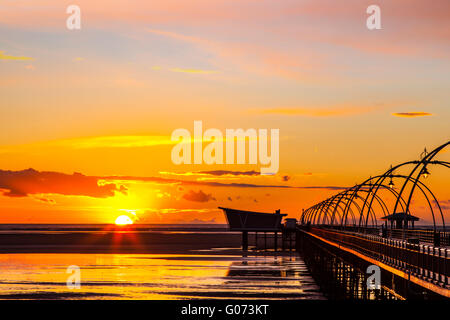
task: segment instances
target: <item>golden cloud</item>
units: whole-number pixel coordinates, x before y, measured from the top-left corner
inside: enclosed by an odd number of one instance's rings
[[[29,57],[19,56],[5,55],[4,52],[6,51],[0,51],[0,59],[3,60],[14,60],[23,61],[30,60],[34,60],[34,58]]]
[[[173,68],[169,71],[183,73],[200,74],[211,74],[218,73],[217,71],[211,70],[192,69],[185,69],[177,68]]]

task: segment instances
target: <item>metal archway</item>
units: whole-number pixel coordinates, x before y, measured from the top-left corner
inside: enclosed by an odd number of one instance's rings
[[[300,220],[302,224],[312,224],[333,225],[340,220],[339,226],[347,226],[349,221],[351,220],[352,225],[356,225],[356,220],[359,215],[358,227],[368,227],[369,219],[372,221],[372,225],[377,225],[377,220],[375,206],[379,207],[380,212],[385,216],[396,213],[399,208],[404,214],[404,223],[407,219],[407,215],[411,215],[410,208],[413,196],[416,190],[424,197],[431,213],[434,231],[437,230],[438,219],[445,232],[445,218],[438,200],[431,189],[420,179],[430,173],[427,168],[432,165],[442,166],[446,168],[450,168],[450,162],[435,160],[437,154],[450,145],[449,141],[429,152],[425,151],[421,156],[419,160],[409,161],[393,166],[385,172],[377,176],[368,178],[363,182],[340,192],[318,203],[303,211]],[[394,198],[394,205],[391,211],[382,194],[386,189]],[[407,174],[394,173],[409,166],[414,166]],[[398,191],[394,187],[393,179],[397,181],[402,180],[401,187]],[[403,231],[407,224],[403,223]],[[389,184],[386,184],[388,178],[390,180]]]

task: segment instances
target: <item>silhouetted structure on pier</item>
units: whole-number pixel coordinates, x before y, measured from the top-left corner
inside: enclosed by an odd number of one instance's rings
[[[232,209],[230,208],[218,207],[223,210],[226,216],[230,231],[238,231],[242,232],[242,249],[247,252],[248,248],[248,238],[249,232],[253,233],[255,237],[255,248],[258,248],[258,232],[264,234],[264,250],[267,250],[267,232],[271,235],[273,234],[273,247],[274,251],[278,251],[278,234],[281,233],[281,244],[283,251],[288,243],[290,248],[293,248],[293,236],[295,235],[296,223],[296,219],[286,219],[285,225],[282,225],[282,218],[288,215],[284,214],[280,214],[280,210],[276,210],[275,213],[266,213]]]
[[[415,221],[419,221],[419,218],[405,213],[393,213],[393,214],[379,218],[382,220],[385,220],[385,227],[389,226],[388,225],[388,222],[390,222],[390,226],[392,230],[395,222],[395,227],[396,229],[400,229],[404,228],[406,229],[410,228],[414,228],[414,223]]]

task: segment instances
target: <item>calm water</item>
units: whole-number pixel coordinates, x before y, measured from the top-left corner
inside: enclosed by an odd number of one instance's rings
[[[250,298],[273,299],[324,299],[311,277],[303,261],[296,254],[289,257],[249,257],[217,255],[164,255],[142,254],[0,254],[0,298],[49,299],[194,299],[202,298],[225,299],[235,298],[240,299]],[[78,265],[81,270],[81,289],[69,289],[66,285],[67,277],[66,268],[71,265]]]

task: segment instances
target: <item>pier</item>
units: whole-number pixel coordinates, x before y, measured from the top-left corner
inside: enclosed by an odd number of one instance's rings
[[[373,299],[377,300],[434,299],[450,299],[450,233],[446,228],[443,212],[438,200],[424,180],[430,175],[431,167],[436,166],[446,169],[450,168],[450,162],[437,160],[436,156],[449,145],[450,141],[429,152],[424,151],[418,160],[405,162],[391,167],[384,173],[370,178],[302,211],[300,220],[285,218],[278,209],[275,213],[263,213],[224,208],[230,231],[242,231],[242,250],[247,253],[249,249],[249,233],[253,244],[252,251],[265,253],[269,250],[273,254],[283,254],[294,250],[301,255],[315,280],[329,299]],[[420,218],[411,214],[411,204],[418,195],[422,196],[432,225],[419,228]],[[380,284],[378,288],[374,288],[366,282],[372,273],[367,272],[375,267],[380,269]]]
[[[437,198],[426,184],[425,180],[434,166],[446,169],[450,168],[450,162],[437,160],[436,156],[450,144],[448,141],[430,152],[424,151],[418,160],[405,162],[391,167],[384,173],[370,178],[327,199],[310,207],[302,212],[296,235],[297,250],[305,259],[317,281],[328,293],[330,297],[372,299],[450,299],[450,233],[446,228],[444,214]],[[417,228],[419,218],[411,214],[411,203],[418,194],[424,198],[432,225],[427,227]],[[368,276],[366,269],[373,264],[381,269],[381,288],[377,290],[368,290],[365,280]]]

